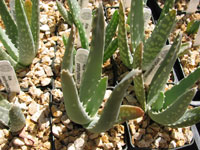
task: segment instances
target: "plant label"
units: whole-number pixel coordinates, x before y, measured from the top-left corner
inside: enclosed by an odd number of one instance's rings
[[[86,8],[88,6],[89,0],[80,0],[78,1],[81,8]]]
[[[131,0],[124,0],[124,7],[126,8],[130,8],[131,4]]]
[[[78,87],[80,87],[82,77],[83,73],[85,70],[85,68],[87,61],[89,53],[89,51],[85,49],[80,48],[79,50],[78,48],[75,58],[75,76],[76,82]]]
[[[20,87],[17,79],[16,74],[13,67],[11,66],[10,62],[6,60],[2,60],[1,62],[0,60],[0,79],[3,84],[5,87],[8,93],[12,92],[16,92],[19,93],[20,91]]]
[[[194,42],[194,46],[199,46],[200,44],[200,28],[199,28]]]
[[[197,6],[198,6],[200,1],[198,0],[190,0],[189,4],[188,5],[188,9],[187,7],[186,13],[193,13],[197,11]]]
[[[89,8],[83,8],[82,10],[81,8],[80,15],[80,20],[83,25],[85,29],[86,36],[89,40],[91,28],[92,18],[92,10]],[[79,34],[78,37],[78,44],[77,42],[78,47],[81,47],[80,38]]]

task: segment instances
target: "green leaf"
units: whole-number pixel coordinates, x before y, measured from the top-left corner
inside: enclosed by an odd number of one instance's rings
[[[103,60],[104,58],[103,63],[104,63],[112,56],[117,49],[118,47],[118,38],[115,38],[114,40],[110,42],[109,46],[107,48],[104,53],[104,57]]]
[[[196,89],[192,89],[188,91],[179,96],[175,101],[166,108],[158,112],[150,109],[148,112],[148,113],[151,118],[151,119],[160,124],[165,125],[172,124],[181,118],[187,109],[190,103],[196,92]],[[158,102],[161,99],[157,99]]]
[[[78,98],[78,93],[72,74],[68,71],[70,70],[62,70],[61,73],[61,78],[62,88],[64,100],[65,107],[67,114],[70,119],[76,123],[81,124],[86,124],[90,122],[91,121],[90,118],[84,108],[83,103],[81,103],[79,97]]]
[[[152,109],[151,107],[152,111],[160,111],[163,107],[164,102],[165,98],[165,96],[163,92],[160,92],[160,93],[157,98],[157,100],[151,105]]]
[[[8,60],[12,66],[16,69],[17,69],[16,66],[17,66],[17,62],[9,55],[1,48],[0,49],[0,60]]]
[[[126,121],[136,119],[143,116],[144,114],[144,112],[140,107],[127,105],[122,105],[120,108],[120,110],[118,118],[116,122],[116,124],[122,123]]]
[[[163,91],[164,91],[165,86],[168,79],[170,73],[175,62],[176,61],[178,52],[180,47],[182,36],[178,35],[174,41],[173,45],[170,48],[166,56],[162,62],[156,73],[153,78],[151,82],[149,90],[148,95],[147,101],[148,105],[151,105],[156,98],[153,97],[157,97],[160,92]]]
[[[1,123],[6,126],[10,125],[9,124],[10,119],[9,118],[9,110],[3,107],[0,107],[0,123]]]
[[[94,18],[92,28],[92,36],[91,47],[87,62],[85,71],[83,74],[83,76],[80,87],[80,100],[84,103],[82,104],[86,104],[93,94],[98,85],[99,80],[101,79],[102,67],[103,58],[104,38],[104,19],[103,8],[101,4],[96,13],[96,15]]]
[[[181,128],[189,126],[191,126],[200,122],[200,107],[198,107],[191,109],[187,110],[183,116],[176,122],[170,125],[168,125],[168,126],[176,128]]]
[[[183,93],[187,91],[192,88],[192,87],[195,83],[196,82],[200,79],[200,67],[197,68],[197,69],[185,78],[180,81],[177,85],[175,85],[165,93],[166,99],[164,106],[165,108],[169,105]]]
[[[120,0],[119,13],[119,18],[118,35],[118,44],[120,52],[120,58],[125,65],[129,68],[132,68],[133,58],[130,50],[129,50],[127,34],[125,21],[125,17],[123,5],[121,1]]]
[[[134,89],[137,99],[141,105],[141,106],[145,112],[146,110],[146,96],[144,84],[143,74],[141,74],[137,76],[134,79]],[[133,63],[133,67],[134,69],[139,68],[140,70],[142,66],[143,52],[143,45],[141,42],[137,47],[134,54],[133,59],[134,60]]]
[[[73,21],[75,25],[78,29],[79,34],[81,42],[82,48],[86,49],[90,49],[89,48],[88,40],[86,36],[85,30],[82,23],[81,22],[79,18],[80,10],[79,4],[78,4],[77,0],[67,0],[69,8],[70,8],[70,11],[72,15]]]
[[[114,12],[111,19],[106,28],[105,37],[105,42],[104,51],[105,51],[111,42],[113,37],[115,36],[117,27],[119,22],[119,14],[118,10],[114,10],[116,11]]]
[[[18,35],[18,31],[17,26],[8,9],[7,8],[5,3],[4,0],[0,0],[0,11],[1,19],[3,20],[6,30],[6,32],[8,36],[11,40],[12,42],[15,46],[16,48],[18,44],[17,45]]]
[[[103,109],[102,113],[99,117],[98,121],[95,120],[86,126],[84,127],[90,131],[95,133],[99,133],[105,131],[106,131],[112,127],[116,122],[118,119],[119,114],[120,110],[121,103],[128,87],[132,81],[134,77],[140,73],[142,72],[137,70],[133,70],[127,74],[114,89],[111,95],[107,101],[104,108]]]
[[[134,51],[136,48],[139,44],[139,43],[144,42],[145,35],[144,34],[144,21],[143,6],[144,8],[143,4],[143,0],[132,0],[131,3],[130,21],[131,41],[132,47]]]
[[[17,132],[21,130],[25,125],[26,121],[23,113],[19,107],[14,105],[13,105],[9,111],[9,116],[10,120],[9,125],[11,133],[12,132]]]
[[[198,30],[200,25],[200,21],[194,20],[193,20],[189,23],[188,23],[186,31],[188,35],[197,33]]]
[[[71,31],[69,37],[68,41],[66,38],[63,38],[64,43],[65,47],[65,52],[63,58],[62,65],[62,69],[69,70],[71,74],[73,70],[73,53],[74,43],[75,37],[73,36],[75,36],[74,32],[74,28],[72,25]]]
[[[24,7],[26,14],[29,24],[30,25],[31,25],[32,11],[32,4],[31,0],[25,0]]]
[[[18,46],[19,54],[19,58],[18,62],[23,65],[26,66],[30,65],[35,56],[35,48],[33,38],[29,24],[26,16],[25,11],[22,4],[21,0],[15,0],[16,19],[17,22],[19,43]]]
[[[12,58],[16,61],[17,61],[19,56],[17,48],[15,46],[9,38],[2,29],[1,27],[0,30],[0,40],[4,46],[6,50]]]
[[[104,97],[107,85],[107,77],[103,78],[102,78],[99,83],[95,91],[95,92],[91,98],[87,105],[86,111],[88,112],[91,117],[92,117],[96,114],[104,99]]]
[[[161,13],[157,24],[159,24],[161,20],[165,17],[165,15],[169,13],[170,9],[172,9],[174,5],[175,0],[166,0],[164,4],[164,6]]]
[[[67,23],[67,24],[72,25],[73,23],[72,17],[70,12],[65,9],[65,7],[61,4],[62,3],[57,0],[56,1],[56,3],[59,11],[62,16]]]
[[[144,56],[143,65],[143,70],[146,70],[156,57],[158,55],[162,48],[165,44],[170,33],[175,23],[176,13],[176,11],[175,10],[171,10],[161,21],[155,28],[152,33],[151,37],[148,38],[144,45]]]
[[[40,16],[40,11],[39,4],[39,0],[32,0],[32,10],[31,25],[31,29],[33,38],[35,45],[35,53],[37,53],[39,46],[39,41],[40,25],[40,20],[39,22]]]

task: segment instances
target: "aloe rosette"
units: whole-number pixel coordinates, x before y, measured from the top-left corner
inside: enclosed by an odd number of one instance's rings
[[[4,97],[0,95],[0,122],[4,125],[8,127],[9,127],[10,131],[13,132],[17,132],[21,130],[25,125],[25,118],[20,108],[19,107],[12,104],[7,101]]]
[[[98,111],[103,101],[107,85],[107,77],[101,78],[102,71],[102,67],[104,52],[104,44],[105,40],[104,29],[104,21],[103,8],[101,3],[98,8],[93,19],[92,30],[92,38],[91,45],[85,71],[84,71],[80,87],[78,90],[76,83],[73,76],[73,60],[74,38],[74,30],[73,26],[66,46],[66,50],[63,59],[61,75],[61,80],[65,106],[67,114],[71,120],[76,123],[80,124],[85,128],[92,132],[99,133],[107,130],[111,128],[114,124],[121,123],[127,120],[137,118],[143,116],[143,111],[140,107],[125,105],[121,105],[123,97],[125,93],[133,78],[141,72],[137,69],[133,70],[123,78],[119,84],[113,90],[111,95],[106,102],[105,106],[101,112]]]
[[[181,127],[190,126],[199,122],[200,120],[200,107],[189,109],[188,108],[189,105],[196,92],[196,88],[194,88],[195,83],[200,79],[200,68],[198,68],[187,77],[176,84],[169,90],[165,91],[165,87],[174,64],[181,50],[182,52],[181,41],[182,37],[179,33],[173,43],[167,51],[165,55],[162,57],[163,48],[171,31],[173,27],[176,22],[176,11],[172,8],[175,0],[168,0],[165,4],[162,12],[157,24],[150,37],[146,41],[144,38],[144,23],[143,12],[144,4],[142,0],[136,0],[131,2],[130,21],[131,47],[129,47],[126,29],[125,26],[125,16],[123,4],[124,3],[120,2],[119,13],[120,19],[119,17],[118,41],[120,52],[120,57],[124,64],[129,68],[137,68],[142,69],[144,73],[140,74],[134,78],[134,89],[137,99],[140,103],[144,111],[148,114],[151,119],[160,124],[165,126],[176,127]],[[145,86],[145,81],[148,75],[153,76],[153,77],[149,84]],[[156,65],[158,69],[154,69]],[[158,62],[161,63],[157,65]],[[145,88],[148,86],[150,88]]]
[[[0,30],[0,40],[6,50],[6,51],[1,48],[0,49],[0,60],[8,60],[11,64],[16,70],[29,66],[36,55],[39,45],[39,0],[33,0],[35,1],[27,0],[24,2],[21,0],[16,0],[10,4],[14,5],[15,6],[10,6],[11,9],[11,13],[5,4],[4,0],[0,0],[0,14],[2,19],[5,26],[5,32],[1,27]],[[15,8],[14,10],[12,9]]]
[[[69,11],[66,10],[62,4],[62,3],[57,0],[56,2],[57,4],[58,9],[60,13],[66,22],[70,25],[75,24],[75,25],[78,30],[81,42],[81,44],[82,48],[87,49],[89,49],[88,40],[85,31],[84,27],[83,29],[83,25],[81,22],[79,18],[80,11],[80,7],[77,1],[75,0],[68,0]],[[104,52],[105,50],[103,62],[106,62],[118,48],[118,39],[115,37],[117,28],[118,27],[119,17],[119,13],[117,9],[113,14],[111,19],[110,21],[106,27],[105,32],[105,41]]]

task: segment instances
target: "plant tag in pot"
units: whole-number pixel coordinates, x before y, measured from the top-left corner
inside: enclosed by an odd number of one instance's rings
[[[150,84],[156,72],[160,66],[165,57],[169,50],[171,46],[172,45],[165,45],[159,54],[155,59],[147,70],[144,75],[145,84],[148,85]]]
[[[78,87],[80,87],[82,77],[83,73],[85,70],[85,68],[87,61],[89,53],[89,51],[85,49],[80,48],[79,50],[78,48],[75,58],[75,76],[76,82]]]
[[[130,8],[131,4],[131,0],[124,0],[124,4],[125,8]]]
[[[5,87],[8,93],[12,92],[16,92],[19,93],[20,91],[20,87],[17,79],[16,74],[13,67],[11,66],[10,62],[6,60],[2,60],[1,62],[0,60],[0,79],[3,84]]]
[[[187,7],[186,13],[193,13],[197,11],[197,7],[199,3],[199,0],[190,0],[189,4],[188,5],[188,9]]]
[[[89,40],[90,35],[92,20],[92,10],[89,8],[83,8],[82,10],[81,8],[80,15],[80,20],[83,25],[85,29],[86,36]],[[81,47],[80,38],[80,36],[78,36],[78,44],[77,42],[78,47]]]
[[[200,28],[199,28],[195,39],[194,46],[199,46],[200,44]]]
[[[88,6],[89,0],[80,0],[78,1],[81,8],[86,8]]]

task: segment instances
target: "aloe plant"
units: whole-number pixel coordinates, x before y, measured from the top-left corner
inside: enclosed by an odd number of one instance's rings
[[[81,22],[79,18],[80,8],[78,2],[75,0],[68,0],[68,5],[70,9],[70,11],[67,11],[62,4],[62,3],[57,0],[56,2],[57,4],[58,9],[60,13],[66,22],[70,25],[71,25],[74,23],[79,32],[82,48],[87,49],[89,48],[88,41],[85,31]],[[115,51],[117,50],[118,46],[118,40],[115,36],[119,20],[119,14],[117,9],[112,16],[112,17],[106,28],[105,39],[105,45],[104,49],[105,53],[104,54],[104,58],[103,62],[107,62],[105,61],[110,58]]]
[[[0,48],[0,60],[9,60],[12,65],[16,70],[29,66],[36,55],[39,45],[39,0],[35,0],[33,1],[29,0],[25,0],[25,2],[21,0],[16,0],[10,4],[15,4],[15,6],[10,6],[12,13],[10,12],[5,3],[4,0],[0,0],[0,14],[2,19],[5,26],[5,32],[1,27],[0,30],[0,40],[6,50],[6,51],[2,48]],[[14,10],[12,9],[15,8]]]
[[[1,95],[0,96],[0,122],[4,125],[8,127],[9,127],[10,131],[13,132],[17,132],[21,130],[25,125],[25,118],[20,108],[19,107],[14,105],[10,103]]]
[[[148,114],[150,118],[156,122],[165,126],[176,127],[183,127],[192,125],[200,121],[200,107],[188,110],[187,108],[195,94],[196,90],[193,86],[200,78],[200,68],[197,68],[194,72],[167,91],[165,91],[165,86],[166,84],[173,66],[180,52],[181,42],[182,37],[179,33],[170,48],[163,54],[163,47],[176,21],[176,11],[172,9],[174,0],[168,0],[164,6],[163,10],[157,24],[150,37],[145,41],[144,34],[144,21],[143,12],[144,4],[142,0],[136,0],[131,3],[130,19],[130,23],[131,45],[129,49],[127,34],[125,26],[125,18],[123,4],[124,3],[120,2],[119,13],[120,19],[119,17],[118,41],[120,52],[120,57],[123,62],[127,67],[135,69],[137,68],[141,69],[145,73],[137,75],[134,79],[134,89],[136,96],[142,107],[144,111]],[[153,77],[149,84],[145,85],[145,81],[148,76],[152,76]],[[145,88],[147,86],[150,88]]]
[[[133,78],[141,72],[137,68],[128,73],[114,89],[111,95],[106,102],[105,106],[101,113],[98,111],[102,104],[107,85],[107,77],[101,78],[102,72],[102,68],[104,49],[105,36],[104,33],[104,21],[103,8],[101,3],[98,8],[93,19],[92,30],[92,38],[91,45],[85,71],[84,71],[81,83],[79,90],[73,76],[73,60],[74,38],[74,29],[72,25],[72,27],[70,35],[67,42],[65,53],[63,59],[61,75],[61,80],[65,106],[67,114],[71,120],[76,123],[80,124],[85,128],[92,132],[99,133],[107,130],[111,128],[114,124],[121,123],[127,120],[132,119],[143,116],[143,110],[139,107],[127,105],[121,105],[123,97],[127,89]]]

